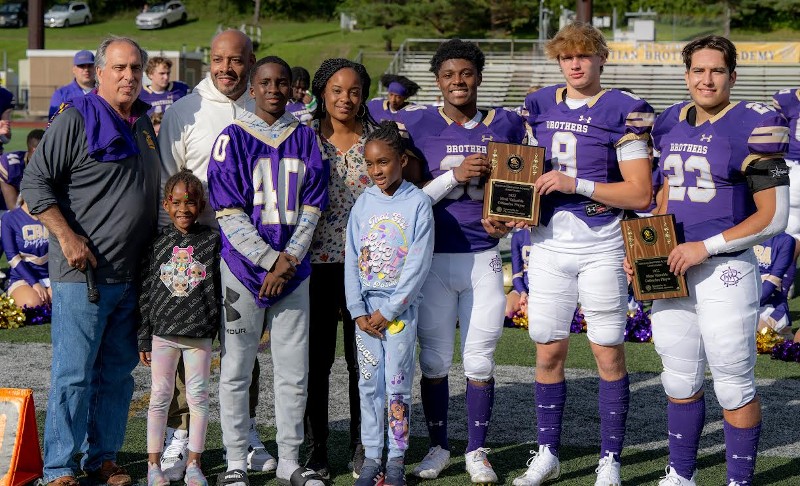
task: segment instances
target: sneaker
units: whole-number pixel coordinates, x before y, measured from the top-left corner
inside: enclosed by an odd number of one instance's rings
[[[169,486],[170,482],[169,480],[163,472],[158,464],[148,463],[147,486]]]
[[[364,448],[362,444],[357,444],[350,463],[350,467],[352,471],[353,478],[358,479],[364,464],[365,458],[365,453]]]
[[[323,447],[312,447],[311,452],[304,466],[305,467],[314,470],[315,472],[326,480],[330,480],[330,468],[327,455],[327,449]]]
[[[269,454],[264,445],[260,440],[256,426],[255,418],[251,417],[249,430],[248,443],[247,468],[252,471],[267,472],[271,472],[277,470],[277,462],[275,458]]]
[[[402,458],[389,459],[386,464],[386,469],[385,486],[406,486],[405,465]]]
[[[171,481],[180,481],[184,476],[188,454],[188,432],[180,429],[168,429],[168,435],[171,430],[172,434],[167,436],[167,443],[161,457],[160,464],[161,469],[167,478]]]
[[[484,448],[479,448],[465,454],[465,461],[466,471],[470,474],[472,483],[476,483],[481,484],[498,482],[498,478],[487,458],[490,449]]]
[[[188,486],[208,486],[208,483],[200,467],[195,460],[187,465],[186,472],[184,478],[185,484]]]
[[[372,459],[365,459],[360,475],[355,484],[355,486],[384,486],[385,475],[381,468],[380,462]]]
[[[541,445],[538,451],[529,451],[533,455],[527,462],[528,469],[523,475],[514,479],[513,486],[538,486],[546,481],[556,479],[560,476],[560,462],[558,458],[551,453],[549,448]]]
[[[620,462],[616,461],[612,453],[608,453],[608,455],[600,459],[598,466],[595,471],[597,475],[595,486],[621,486],[621,477],[620,472],[621,466]]]
[[[439,446],[436,446],[429,449],[428,453],[416,468],[411,472],[416,476],[425,479],[435,479],[446,468],[449,463],[450,455],[450,450],[443,449]]]
[[[662,477],[660,482],[657,484],[660,486],[696,486],[695,480],[696,470],[692,475],[692,476],[689,480],[679,475],[674,469],[669,466],[668,465],[665,469],[666,476]]]

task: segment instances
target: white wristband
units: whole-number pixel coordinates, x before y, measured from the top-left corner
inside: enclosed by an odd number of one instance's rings
[[[431,199],[434,205],[442,199],[460,183],[455,179],[454,170],[450,170],[442,174],[431,181],[423,187],[423,190]]]
[[[709,255],[716,255],[722,252],[725,247],[727,243],[722,233],[719,233],[702,241]]]
[[[580,178],[575,178],[575,193],[586,197],[591,198],[595,190],[595,183],[596,182]]]

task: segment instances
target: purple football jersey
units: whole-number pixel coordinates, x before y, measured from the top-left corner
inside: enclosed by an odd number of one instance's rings
[[[21,182],[26,163],[25,161],[26,151],[5,152],[0,158],[0,180],[14,187],[19,191],[20,182]]]
[[[11,268],[9,278],[10,284],[22,279],[32,286],[40,280],[48,278],[48,268],[49,232],[41,222],[32,217],[21,208],[15,208],[3,215],[0,227],[0,236],[2,240],[2,246]]]
[[[294,121],[274,138],[242,120],[236,120],[219,134],[212,150],[208,171],[210,202],[216,212],[227,209],[240,208],[247,214],[261,237],[275,250],[283,251],[295,230],[299,214],[305,205],[320,211],[327,206],[328,165],[321,157],[315,134],[311,128]],[[258,299],[258,292],[268,271],[256,266],[232,247],[223,233],[221,254],[233,274],[250,290],[260,307],[267,307],[294,290],[310,273],[310,259],[307,254],[297,269],[295,277],[287,283],[280,297]]]
[[[522,144],[527,142],[525,122],[518,114],[505,110],[490,109],[476,127],[468,129],[447,117],[441,108],[418,105],[409,106],[397,113],[398,124],[408,133],[410,149],[420,160],[424,161],[425,179],[432,179],[460,165],[466,156],[476,153],[486,153],[488,141]],[[462,253],[479,252],[495,247],[498,240],[488,235],[481,223],[483,207],[484,190],[479,180],[473,178],[468,183],[460,184],[439,202],[433,206],[436,227],[434,253]]]
[[[793,89],[785,89],[776,93],[773,98],[773,106],[788,120],[789,126],[789,144],[785,159],[796,161],[800,161],[800,126],[798,122],[800,119],[800,89],[797,88]]]
[[[531,232],[527,229],[521,229],[513,234],[511,242],[512,283],[514,289],[520,293],[524,292],[529,293],[528,266],[529,255],[532,248],[531,241]]]
[[[755,212],[755,205],[744,174],[749,164],[763,157],[782,157],[787,148],[788,129],[786,120],[772,108],[761,103],[743,102],[732,103],[710,120],[696,127],[686,120],[695,104],[684,101],[668,108],[657,118],[653,131],[654,150],[660,154],[658,166],[670,184],[667,211],[675,215],[676,221],[683,229],[684,242],[701,241],[736,225]]]
[[[375,98],[367,102],[367,107],[373,119],[379,123],[386,120],[398,121],[397,115],[398,111],[393,111],[389,106],[388,100],[384,98]],[[413,102],[405,106],[414,106]]]
[[[290,101],[286,107],[286,111],[290,113],[296,117],[301,123],[308,124],[313,118],[314,112],[308,109],[307,105],[301,101]]]
[[[615,148],[623,142],[631,140],[647,140],[655,117],[652,107],[645,101],[632,94],[614,89],[603,90],[579,108],[571,109],[566,102],[566,89],[562,84],[537,90],[526,97],[525,106],[528,112],[528,121],[535,139],[546,151],[545,171],[559,170],[569,176],[604,183],[622,182]],[[592,227],[607,224],[617,217],[619,211],[580,195],[555,192],[541,197],[541,222],[546,226],[557,211],[569,211]]]
[[[154,93],[151,86],[143,87],[139,96],[140,99],[151,105],[151,107],[146,114],[150,115],[154,113],[162,113],[171,106],[174,102],[188,94],[189,88],[187,84],[179,81],[173,81],[168,85],[166,90],[162,93]]]
[[[783,231],[753,248],[759,264],[759,268],[762,280],[771,275],[782,281],[781,285],[776,288],[764,304],[776,307],[787,304],[788,293],[789,289],[785,284],[788,274],[794,275],[794,254],[796,242],[792,236]]]

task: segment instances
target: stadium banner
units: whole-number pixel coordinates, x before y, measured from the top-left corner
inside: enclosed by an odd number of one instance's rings
[[[648,42],[633,43],[627,42],[609,42],[610,52],[608,62],[614,64],[682,65],[681,51],[686,43]],[[800,63],[800,42],[737,42],[736,46],[738,54],[738,64],[745,65],[752,64],[756,65],[775,64],[795,64]]]

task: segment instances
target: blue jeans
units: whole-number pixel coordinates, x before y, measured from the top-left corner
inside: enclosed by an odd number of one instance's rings
[[[53,282],[52,333],[53,358],[44,437],[44,481],[48,482],[63,476],[75,476],[79,469],[74,455],[83,451],[82,468],[85,472],[98,469],[104,460],[114,460],[123,443],[134,384],[131,373],[138,361],[137,338],[137,291],[132,283],[98,285],[101,300],[96,304],[88,303],[86,283]]]

